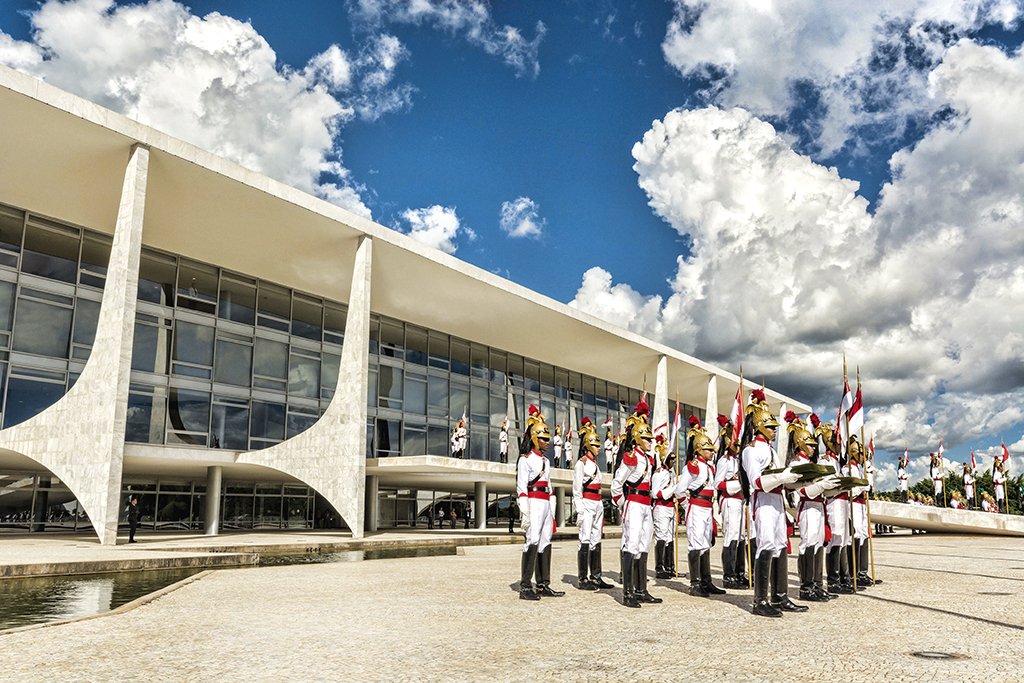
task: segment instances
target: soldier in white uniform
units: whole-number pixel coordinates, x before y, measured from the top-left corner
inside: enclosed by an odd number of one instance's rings
[[[825,527],[824,493],[837,488],[837,475],[833,474],[796,488],[800,499],[797,510],[797,522],[800,532],[798,565],[800,584],[799,599],[815,602],[826,602],[834,597],[824,590],[823,583]],[[793,411],[788,411],[785,418],[788,424],[790,465],[812,463],[816,461],[817,441]]]
[[[851,552],[856,552],[857,582],[858,589],[872,586],[873,582],[868,571],[869,567],[869,527],[867,507],[868,486],[858,486],[851,490],[853,522],[854,530],[854,545]],[[858,442],[856,436],[851,436],[847,450],[849,461],[849,476],[863,479],[866,456],[863,446]]]
[[[668,452],[663,434],[658,434],[655,438],[656,443],[654,447],[658,457],[658,465],[652,477],[651,484],[653,508],[652,512],[655,538],[656,578],[667,579],[676,577],[674,562],[674,541],[676,522],[676,503],[675,490],[677,481],[674,466],[675,461],[674,454]]]
[[[904,504],[908,502],[908,498],[909,476],[906,469],[906,463],[901,459],[897,474],[898,483],[901,496],[901,500]]]
[[[732,440],[733,425],[727,416],[719,415],[718,422],[720,427],[718,456],[715,465],[715,474],[714,487],[718,492],[719,505],[722,523],[722,543],[723,587],[728,588],[750,588],[749,580],[746,574],[746,521],[744,511],[744,499],[740,477],[740,461]]]
[[[613,437],[612,430],[608,428],[603,446],[607,469],[610,474],[614,465],[616,443]]]
[[[933,482],[933,489],[936,507],[942,505],[943,497],[943,483],[944,476],[942,464],[942,459],[934,453],[930,453],[930,475]]]
[[[551,442],[552,443],[554,455],[553,460],[555,467],[558,468],[561,466],[562,448],[563,440],[561,434],[560,426],[556,425],[554,435]]]
[[[974,505],[974,490],[975,480],[974,473],[971,469],[969,464],[965,462],[963,466],[963,483],[967,509],[973,509]]]
[[[563,448],[564,461],[558,465],[561,468],[570,468],[572,464],[572,430],[570,429],[565,436]]]
[[[755,389],[754,400],[747,408],[744,435],[745,446],[742,452],[742,469],[753,504],[753,517],[758,543],[754,565],[754,595],[753,614],[760,616],[780,617],[784,611],[801,612],[808,610],[806,606],[796,605],[788,596],[788,541],[784,494],[786,485],[797,481],[800,476],[784,465],[772,445],[779,424],[769,410],[763,392]],[[771,601],[767,594],[772,585]],[[773,469],[782,471],[765,473]]]
[[[544,454],[548,447],[551,435],[542,415],[534,405],[530,405],[517,464],[516,488],[521,517],[521,526],[526,537],[522,557],[521,570],[520,599],[537,600],[542,596],[559,597],[565,593],[550,588],[551,540],[554,529],[553,497],[550,484],[550,465]],[[536,575],[536,589],[534,589],[531,578]]]
[[[992,478],[995,495],[995,504],[996,512],[1008,513],[1005,489],[1007,479],[1002,460],[998,458],[994,460]]]
[[[852,594],[854,590],[849,568],[849,559],[844,549],[850,542],[849,524],[850,520],[849,491],[837,490],[826,496],[826,518],[828,528],[826,534],[826,559],[828,592],[834,595],[843,594]],[[830,466],[836,476],[844,476],[844,470],[836,454],[835,435],[831,423],[821,423],[816,415],[811,414],[810,420],[819,440],[818,464]],[[823,445],[824,453],[819,452]]]
[[[500,463],[508,463],[508,419],[506,418],[503,422],[499,434],[499,443]]]
[[[576,511],[579,536],[578,561],[578,589],[583,590],[597,590],[614,587],[602,579],[601,558],[601,543],[603,527],[603,506],[601,496],[601,487],[602,475],[596,459],[600,451],[601,443],[595,427],[589,417],[584,417],[579,431],[580,441],[580,453],[573,470],[573,498]]]
[[[653,459],[649,454],[653,437],[648,420],[649,406],[642,401],[637,404],[635,412],[627,419],[626,432],[620,451],[620,459],[611,486],[612,499],[621,511],[622,536],[621,541],[622,561],[623,605],[633,608],[640,607],[640,603],[661,603],[663,599],[654,597],[648,592],[646,570],[648,552],[652,531],[651,487],[650,482],[654,467]]]
[[[460,419],[451,437],[451,445],[452,457],[461,458],[465,458],[465,450],[467,443],[467,430],[464,421]]]
[[[713,515],[715,470],[711,462],[715,454],[714,445],[701,426],[697,417],[691,417],[688,438],[686,467],[680,474],[676,492],[677,497],[688,496],[686,519],[690,584],[690,595],[701,597],[726,593],[712,583],[710,566],[710,551],[715,535],[715,526]]]

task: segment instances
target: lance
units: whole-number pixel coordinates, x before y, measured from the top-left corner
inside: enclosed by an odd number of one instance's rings
[[[870,507],[870,494],[866,499],[867,528],[870,565],[872,582],[877,584],[873,551],[873,536]],[[868,453],[866,446],[862,446],[862,453],[865,461],[864,468],[865,479],[866,477],[866,472]],[[861,443],[865,444],[864,425],[864,421],[862,417],[861,426]],[[860,377],[860,371],[858,366],[858,389],[860,389],[861,382]],[[866,412],[862,402],[861,412]]]
[[[850,564],[854,590],[854,595],[858,591],[857,578],[857,554],[856,549],[855,526],[853,517],[854,509],[854,501],[851,494],[848,501],[848,526],[850,534]],[[849,459],[849,429],[848,412],[844,411],[841,419],[845,421],[846,427],[843,431],[846,435],[847,441],[845,449],[847,453],[847,472],[852,476],[853,469]],[[848,384],[848,377],[846,355],[844,350],[843,362],[844,392]]]
[[[679,552],[678,533],[679,529],[678,518],[679,511],[677,502],[673,496],[673,531],[674,529],[673,544],[674,555],[673,562],[673,568],[679,567]],[[676,428],[675,440],[674,481],[678,486],[679,454],[679,440],[680,442],[679,428]],[[677,388],[676,395],[677,411],[679,404],[678,389]],[[673,427],[675,427],[675,421],[673,417]]]

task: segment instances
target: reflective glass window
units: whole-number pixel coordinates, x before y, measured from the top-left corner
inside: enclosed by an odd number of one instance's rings
[[[44,227],[38,219],[30,219],[25,234],[25,244],[21,268],[23,272],[75,284],[77,278],[80,237],[77,230],[49,224]]]
[[[177,285],[177,306],[207,313],[214,313],[217,299],[218,281],[217,269],[211,266],[181,259],[179,265]]]
[[[321,375],[321,398],[328,398],[332,397],[337,385],[340,360],[340,356],[332,353],[324,352],[322,356]]]
[[[488,362],[490,373],[490,381],[500,383],[504,383],[506,378],[507,362],[507,358],[505,354],[497,351],[491,350],[488,357]]]
[[[446,428],[434,425],[428,425],[427,434],[427,454],[438,456],[446,456],[450,454],[449,447],[449,442],[450,434]]]
[[[218,302],[218,317],[240,323],[252,325],[255,321],[256,288],[255,283],[247,282],[239,278],[225,276],[221,278]]]
[[[414,456],[427,454],[426,433],[426,426],[421,424],[416,425],[412,425],[406,422],[404,426],[401,454],[405,456]]]
[[[257,325],[264,327],[285,331],[290,330],[291,298],[289,290],[266,283],[260,281],[258,294],[257,317]]]
[[[79,297],[76,302],[74,322],[73,342],[85,346],[93,346],[101,303]]]
[[[65,387],[63,383],[56,383],[46,382],[12,376],[8,382],[6,403],[4,407],[3,423],[4,429],[20,423],[38,414],[61,398],[65,392]]]
[[[428,375],[428,414],[433,416],[444,417],[448,417],[448,378],[442,376]]]
[[[170,327],[144,324],[136,322],[133,342],[132,359],[131,366],[133,370],[162,374],[167,373]]]
[[[287,436],[290,438],[312,427],[319,418],[319,414],[315,411],[309,409],[290,407],[287,417]]]
[[[244,402],[234,402],[230,403],[216,402],[213,406],[211,437],[210,444],[212,448],[221,448],[235,450],[248,450],[249,409],[247,405],[240,405]]]
[[[79,275],[79,282],[84,285],[100,288],[104,286],[106,275],[111,253],[111,241],[109,237],[86,233],[83,238],[81,258],[81,269]]]
[[[320,392],[320,360],[293,352],[290,357],[289,363],[288,386],[289,394],[314,398],[319,398]]]
[[[163,395],[154,392],[142,393],[133,391],[129,393],[127,415],[126,440],[131,442],[163,444],[164,434],[164,422],[166,399]]]
[[[0,207],[0,265],[17,268],[17,255],[21,250],[24,216],[22,212]]]
[[[17,303],[16,320],[14,331],[13,348],[17,351],[60,358],[67,358],[71,332],[72,314],[71,308],[23,298]]]
[[[13,315],[15,291],[15,285],[12,283],[0,281],[0,330],[6,331],[10,331],[13,319]]]
[[[377,407],[377,370],[375,365],[368,370],[368,407],[375,410]]]
[[[171,305],[173,301],[173,296],[176,279],[176,260],[172,257],[143,249],[141,256],[138,289],[138,299],[162,305]]]
[[[181,320],[176,320],[174,328],[174,360],[191,363],[208,367],[213,365],[214,339],[214,327],[203,325]]]
[[[179,443],[199,445],[206,445],[210,418],[210,397],[208,393],[191,390],[174,388],[169,391],[168,410],[168,443]]]
[[[292,334],[301,337],[317,341],[322,340],[322,329],[323,307],[319,302],[313,301],[300,296],[295,296],[293,301],[292,316]]]
[[[404,358],[405,352],[404,329],[402,324],[395,321],[385,319],[381,321],[380,330],[380,355],[396,358]]]
[[[383,457],[400,454],[400,447],[401,421],[378,418],[376,421],[376,439],[377,457]]]
[[[254,400],[252,404],[251,425],[251,437],[256,438],[281,441],[285,436],[285,405]]]
[[[474,384],[471,388],[470,413],[472,421],[486,422],[489,418],[490,409],[489,402],[489,390],[487,386]]]
[[[429,366],[445,369],[449,369],[449,339],[448,335],[432,331],[430,331],[428,343],[429,353]]]
[[[252,345],[225,339],[217,339],[214,373],[214,381],[241,386],[251,386],[251,375],[253,351]]]
[[[425,415],[427,411],[427,384],[426,377],[414,375],[407,373],[405,378],[404,397],[404,408],[405,412],[421,415]]]
[[[284,343],[267,339],[257,338],[255,342],[254,355],[254,374],[281,379],[288,379],[288,346]]]
[[[451,385],[449,397],[450,405],[450,409],[449,416],[454,420],[460,419],[464,414],[468,414],[469,394],[469,387],[463,384],[459,384],[453,381]]]
[[[383,364],[379,366],[378,391],[378,398],[380,407],[402,409],[402,394],[403,372],[401,369]]]
[[[451,357],[451,372],[464,375],[470,375],[470,346],[468,342],[456,339],[452,339],[450,349]]]
[[[324,341],[340,344],[343,340],[346,318],[346,311],[345,307],[328,303],[325,308],[324,316],[324,326],[325,330]]]
[[[407,362],[421,365],[427,365],[428,357],[428,335],[426,330],[410,325],[406,325],[406,358]]]

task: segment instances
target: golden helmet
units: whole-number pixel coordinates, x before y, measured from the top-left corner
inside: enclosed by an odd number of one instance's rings
[[[787,411],[785,419],[788,424],[787,431],[790,436],[790,441],[794,450],[798,450],[808,456],[812,455],[816,444],[816,440],[799,417],[792,411]]]
[[[767,439],[771,440],[775,436],[768,433],[769,429],[778,429],[778,421],[768,408],[766,403],[753,403],[747,407],[747,414],[751,416],[751,421],[754,431]]]
[[[688,439],[687,454],[687,460],[691,459],[694,455],[701,451],[709,450],[714,451],[714,444],[703,428],[699,419],[695,416],[691,415],[688,421],[690,428],[687,434]]]
[[[863,448],[856,436],[851,436],[847,448],[848,457],[853,461],[859,463],[863,461]]]
[[[822,423],[816,414],[812,413],[809,418],[814,431],[813,436],[821,438],[826,448],[831,450],[834,439],[834,430],[832,424],[828,422]]]
[[[627,418],[625,428],[626,432],[631,434],[634,442],[641,439],[648,441],[653,440],[653,435],[648,421],[649,409],[648,405],[642,398],[637,404],[633,414]]]
[[[531,403],[528,410],[528,416],[526,422],[526,431],[529,436],[532,446],[539,450],[538,440],[543,439],[550,440],[551,436],[550,430],[538,408]]]
[[[582,447],[587,451],[594,446],[601,447],[601,440],[598,434],[595,426],[589,417],[584,417],[581,422],[579,433]]]

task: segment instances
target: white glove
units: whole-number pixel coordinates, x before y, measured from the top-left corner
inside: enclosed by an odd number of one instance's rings
[[[867,491],[867,487],[857,486],[859,487],[854,487],[851,491],[851,497],[856,498],[862,496]]]
[[[518,504],[520,512],[520,525],[525,535],[528,531],[530,526],[530,499],[525,496],[518,498]]]
[[[805,496],[809,498],[816,498],[822,495],[825,489],[824,482],[818,481],[807,485],[803,488]]]
[[[800,478],[799,474],[792,472],[791,468],[787,467],[784,471],[773,474],[762,475],[760,478],[762,490],[769,492],[784,485],[794,483]]]
[[[742,489],[741,483],[737,480],[730,480],[725,482],[725,489],[726,493],[730,495],[734,495],[740,493]]]
[[[830,474],[816,482],[823,484],[823,491],[830,491],[839,487],[839,476],[835,474]]]

